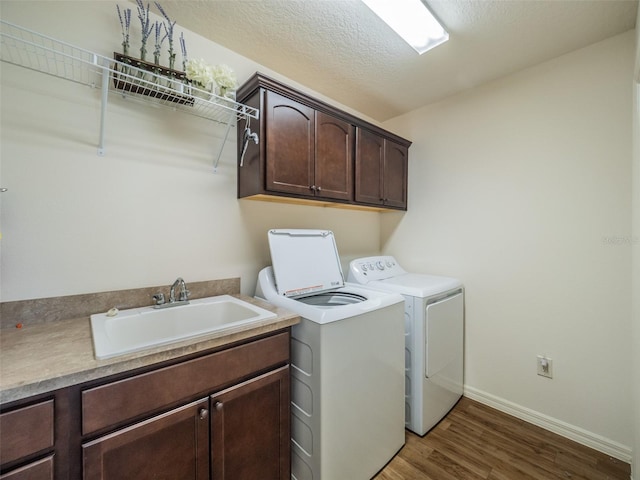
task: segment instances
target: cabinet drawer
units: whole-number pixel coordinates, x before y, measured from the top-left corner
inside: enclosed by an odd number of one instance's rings
[[[0,414],[0,464],[5,464],[54,446],[54,401],[50,400]]]
[[[164,368],[87,390],[82,393],[82,434],[86,435],[108,427],[115,426],[145,414],[153,412],[180,401],[236,381],[254,373],[289,361],[289,334],[286,332]]]
[[[54,455],[50,456],[22,467],[0,476],[0,480],[53,480],[54,476],[53,474],[54,464]]]

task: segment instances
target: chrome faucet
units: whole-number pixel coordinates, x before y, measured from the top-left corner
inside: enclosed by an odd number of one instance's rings
[[[180,276],[175,281],[170,288],[169,302],[165,303],[165,298],[163,293],[158,293],[152,296],[155,302],[154,308],[160,309],[161,308],[166,308],[174,306],[189,304],[188,298],[190,294],[185,282]],[[176,288],[179,288],[178,298],[176,301]]]
[[[175,292],[176,287],[179,287],[180,289],[178,301],[181,302],[187,302],[188,298],[190,292],[187,289],[185,281],[179,276],[173,284],[170,289],[170,293],[169,302],[172,303],[176,303]]]

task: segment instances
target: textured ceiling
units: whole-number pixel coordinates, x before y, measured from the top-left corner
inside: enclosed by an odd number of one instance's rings
[[[161,0],[162,7],[182,26],[259,63],[291,79],[379,121],[383,121],[463,90],[547,60],[634,28],[639,0],[427,0],[428,6],[451,34],[448,42],[420,56],[400,39],[359,0]]]

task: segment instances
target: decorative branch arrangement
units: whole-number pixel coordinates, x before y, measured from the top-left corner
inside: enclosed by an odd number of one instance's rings
[[[165,22],[163,23],[166,33],[165,38],[169,39],[168,40],[169,46],[168,52],[169,56],[169,68],[174,69],[176,55],[173,49],[173,34],[174,28],[176,21],[171,22],[171,20],[162,7],[158,2],[153,2],[156,6],[165,19]]]
[[[165,25],[157,21],[155,23],[155,39],[154,54],[153,52],[154,58],[154,63],[160,64],[161,46],[164,41],[167,37],[166,33],[162,37],[162,31]]]
[[[124,11],[124,15],[121,10],[118,4],[117,6],[117,10],[120,23],[122,30],[122,35],[123,39],[122,44],[124,54],[128,55],[129,48],[130,44],[130,31],[131,11],[130,7]]]
[[[140,59],[145,62],[147,52],[146,45],[148,38],[150,35],[153,28],[150,24],[149,5],[148,3],[145,10],[142,0],[136,0],[137,6],[138,17],[140,21],[141,25],[141,32],[142,36],[141,38]]]
[[[222,97],[233,97],[237,84],[235,73],[229,66],[223,64],[212,66],[207,65],[203,59],[188,59],[187,52],[183,31],[179,38],[183,71],[175,70],[176,53],[174,49],[174,29],[177,21],[171,19],[158,1],[153,2],[164,19],[163,21],[156,21],[152,24],[150,18],[150,4],[144,5],[143,0],[136,0],[137,15],[140,21],[141,43],[139,60],[129,56],[130,40],[130,27],[132,10],[129,8],[121,10],[120,5],[116,6],[121,27],[123,54],[114,53],[115,60],[153,73],[157,76],[168,77],[167,87],[182,92],[184,87],[189,91],[191,86],[195,87],[193,93],[214,93]],[[167,96],[167,92],[159,92],[151,88],[143,73],[138,76],[144,80],[146,85],[136,85],[129,79],[114,79],[117,88],[152,96]],[[146,61],[147,41],[153,32],[155,40],[153,54],[153,64]],[[168,43],[168,49],[169,69],[160,65],[162,46],[166,39]],[[168,98],[172,101],[193,104],[193,98],[189,97],[173,95],[176,99]],[[128,74],[128,67],[123,67],[123,73]],[[156,76],[153,81],[159,81]]]
[[[187,56],[187,52],[183,32],[181,32],[180,39],[181,50],[183,61],[182,60],[183,70],[186,71]]]

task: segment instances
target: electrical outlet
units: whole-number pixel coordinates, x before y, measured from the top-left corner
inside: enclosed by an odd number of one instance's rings
[[[545,356],[539,355],[537,358],[537,374],[544,377],[553,378],[553,360]]]

